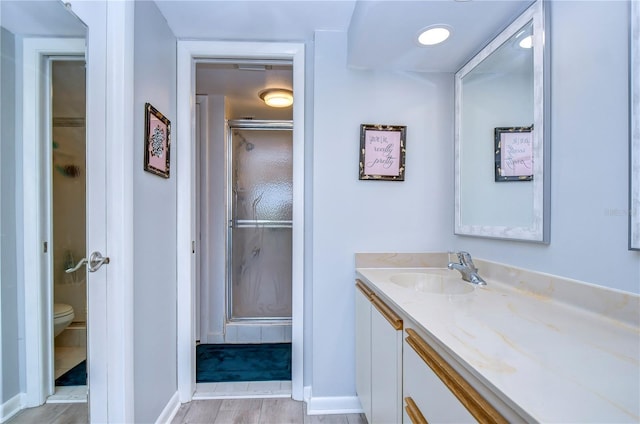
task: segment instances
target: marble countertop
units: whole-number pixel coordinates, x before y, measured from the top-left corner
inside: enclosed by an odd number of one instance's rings
[[[442,265],[441,255],[437,261],[369,260],[364,256],[356,257],[356,275],[436,341],[466,369],[527,421],[566,423],[573,422],[615,423],[640,421],[640,345],[639,314],[640,296],[633,294],[506,266],[486,261],[474,260],[488,286],[475,286],[472,292],[465,294],[430,294],[399,286],[390,281],[391,275],[407,272],[426,272],[434,269],[420,264]],[[441,268],[435,272],[459,277],[459,273]]]

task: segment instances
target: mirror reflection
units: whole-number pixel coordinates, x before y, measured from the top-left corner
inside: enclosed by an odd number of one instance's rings
[[[543,28],[542,2],[538,2],[525,12],[456,74],[456,117],[455,132],[456,154],[456,234],[548,242],[548,219],[544,220],[544,189],[545,185],[544,164],[545,123],[544,116]]]
[[[0,276],[3,283],[0,307],[2,314],[2,351],[8,353],[1,358],[5,393],[11,395],[25,390],[29,406],[36,406],[46,400],[69,401],[69,391],[60,391],[60,386],[84,386],[73,394],[86,393],[86,375],[81,366],[75,374],[80,378],[59,380],[83,363],[86,357],[86,287],[83,275],[64,274],[64,268],[73,258],[84,254],[85,158],[85,79],[84,40],[87,27],[59,0],[22,1],[2,0],[0,4],[1,78],[0,139],[0,229],[3,238],[0,247]],[[24,388],[25,370],[38,368],[43,371]],[[43,346],[43,357],[21,353],[17,341],[22,339],[22,349],[33,351],[34,346]],[[31,234],[49,255],[43,257],[38,249],[24,248],[32,245]],[[26,269],[43,269],[41,278],[26,278]],[[25,316],[26,292],[30,298],[28,305],[37,304],[39,309],[31,308]],[[33,223],[35,214],[38,218],[38,227]]]
[[[632,2],[631,7],[631,17],[630,28],[631,32],[630,47],[630,81],[631,85],[630,102],[630,119],[631,123],[630,127],[631,131],[630,137],[631,149],[630,171],[629,222],[629,249],[634,250],[640,250],[640,76],[640,3],[636,2]]]

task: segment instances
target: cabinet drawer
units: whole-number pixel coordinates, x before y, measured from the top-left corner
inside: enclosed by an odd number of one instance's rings
[[[404,341],[403,352],[403,374],[404,398],[410,397],[427,422],[438,423],[450,422],[461,423],[471,423],[475,422],[490,423],[508,423],[500,413],[490,404],[456,371],[414,330],[409,328],[406,332],[407,336]],[[406,408],[404,418],[411,422]]]

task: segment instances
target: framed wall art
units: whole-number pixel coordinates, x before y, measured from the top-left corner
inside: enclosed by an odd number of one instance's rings
[[[495,182],[508,181],[529,181],[533,180],[533,126],[527,127],[498,127],[494,129],[495,147]]]
[[[360,130],[360,143],[359,180],[379,180],[404,181],[405,173],[406,139],[406,126],[362,124]]]
[[[144,149],[144,170],[165,178],[169,178],[170,156],[170,121],[161,113],[149,103],[145,103],[145,126]]]

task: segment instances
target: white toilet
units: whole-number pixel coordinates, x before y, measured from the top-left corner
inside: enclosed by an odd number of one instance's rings
[[[74,311],[72,306],[66,304],[58,303],[54,303],[54,337],[58,336],[64,329],[70,325],[74,318]]]

